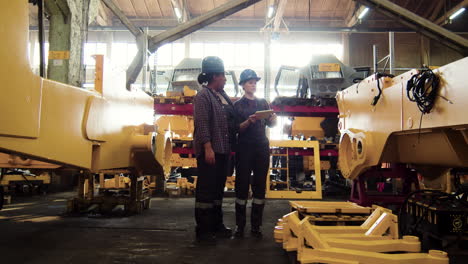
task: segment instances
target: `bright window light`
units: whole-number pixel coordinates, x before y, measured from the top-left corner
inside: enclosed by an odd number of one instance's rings
[[[465,8],[460,8],[460,9],[449,17],[450,20],[452,20],[458,16],[465,11]]]
[[[178,19],[181,19],[182,15],[180,9],[177,7],[175,7],[174,10],[175,14]]]
[[[367,7],[359,14],[358,19],[361,19],[366,15],[369,10],[369,8]]]
[[[270,5],[268,8],[268,10],[267,17],[270,18],[273,16],[274,10],[274,6]]]

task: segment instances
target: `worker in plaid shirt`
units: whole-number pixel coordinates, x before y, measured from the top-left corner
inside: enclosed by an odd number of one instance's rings
[[[223,89],[226,81],[223,61],[218,57],[210,56],[203,59],[202,64],[202,72],[198,77],[198,81],[203,87],[197,94],[194,100],[194,146],[197,159],[198,177],[197,181],[195,210],[196,228],[196,237],[198,242],[216,242],[216,238],[226,238],[231,237],[232,231],[223,224],[222,201],[224,194],[224,188],[229,166],[231,152],[240,126],[238,117],[232,102]]]

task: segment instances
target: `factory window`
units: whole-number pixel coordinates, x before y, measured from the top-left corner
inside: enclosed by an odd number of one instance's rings
[[[132,43],[133,44],[128,44],[127,49],[127,50],[126,57],[127,55],[126,64],[127,66],[130,65],[138,51],[137,45]]]
[[[235,66],[245,66],[249,61],[249,45],[247,44],[236,44],[235,49]]]
[[[112,46],[112,56],[111,58],[112,64],[120,68],[121,66],[122,68],[128,65],[127,62],[127,55],[126,57],[127,51],[127,43],[113,43]]]
[[[84,61],[85,65],[95,65],[95,61],[93,57],[91,56],[96,55],[102,55],[106,56],[106,43],[85,43],[84,48]]]
[[[185,56],[185,47],[184,43],[173,43],[172,46],[172,65],[174,66],[178,64]]]
[[[264,44],[260,43],[251,43],[249,49],[249,63],[250,67],[257,67],[262,68],[264,64]]]
[[[272,68],[277,69],[282,65],[302,67],[306,65],[312,59],[313,55],[326,54],[331,54],[335,55],[338,59],[342,60],[343,54],[342,45],[333,43],[329,44],[300,44],[296,43],[292,44],[284,43],[272,43],[271,48],[271,52]]]
[[[233,66],[234,66],[235,50],[234,45],[233,43],[221,43],[220,46],[220,55],[222,58],[225,64],[225,67],[230,68]]]
[[[157,62],[158,66],[171,66],[173,65],[172,60],[172,46],[171,44],[167,44],[162,46],[157,50]]]
[[[193,58],[202,58],[203,56],[203,43],[191,43],[190,46],[190,57]]]
[[[217,43],[205,43],[204,48],[204,56],[220,56],[219,49],[219,44]]]

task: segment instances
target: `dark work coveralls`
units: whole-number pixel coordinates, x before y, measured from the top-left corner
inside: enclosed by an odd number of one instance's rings
[[[196,222],[196,230],[197,236],[208,236],[225,228],[223,222],[222,203],[226,178],[228,173],[229,160],[231,152],[231,143],[233,135],[237,132],[239,125],[234,121],[233,116],[235,112],[234,107],[227,94],[223,91],[217,93],[208,88],[204,87],[197,95],[194,102],[194,144],[197,160],[198,176],[196,190],[195,218]],[[213,150],[215,153],[215,165],[206,164],[205,158],[204,143],[211,142]],[[221,95],[225,100],[219,99]]]
[[[272,125],[266,120],[258,120],[254,123],[251,123],[244,132],[239,132],[238,141],[238,146],[236,154],[236,179],[235,183],[236,199],[236,224],[241,231],[246,226],[246,208],[249,189],[249,185],[251,185],[253,194],[251,217],[251,229],[258,229],[262,224],[262,218],[265,201],[266,178],[269,168],[269,142],[265,132],[265,125]],[[270,109],[269,105],[265,99],[257,99],[251,100],[243,97],[235,103],[234,106],[240,117],[242,122],[246,120],[257,111],[266,110]]]

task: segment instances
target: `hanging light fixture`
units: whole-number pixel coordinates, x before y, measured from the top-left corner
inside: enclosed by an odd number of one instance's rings
[[[362,12],[358,15],[358,19],[360,19],[360,20],[368,13],[369,9],[367,6],[366,8],[362,10]]]
[[[460,8],[459,10],[452,14],[449,18],[451,20],[453,20],[454,19],[465,11],[465,8]]]

